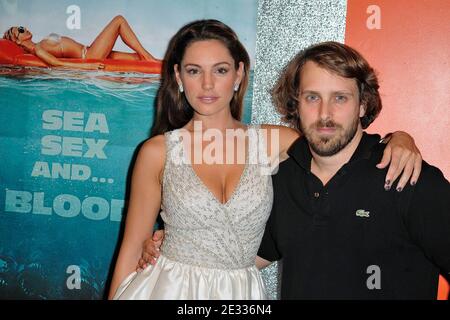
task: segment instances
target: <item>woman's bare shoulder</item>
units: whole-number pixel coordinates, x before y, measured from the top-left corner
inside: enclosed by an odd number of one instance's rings
[[[165,137],[162,133],[161,135],[158,135],[146,140],[143,144],[141,148],[141,152],[142,152],[149,155],[153,154],[154,155],[160,154],[164,155],[166,147],[165,142]]]
[[[166,148],[165,139],[164,135],[157,135],[145,141],[139,150],[138,157],[137,161],[142,162],[148,163],[146,164],[151,163],[153,168],[158,168],[156,169],[162,170],[165,160]]]

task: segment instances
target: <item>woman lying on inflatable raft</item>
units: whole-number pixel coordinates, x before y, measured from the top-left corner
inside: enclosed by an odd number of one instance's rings
[[[10,64],[24,66],[49,67],[60,67],[87,70],[97,70],[152,73],[160,73],[162,61],[151,55],[142,45],[123,16],[115,16],[96,38],[90,46],[85,46],[70,38],[53,33],[37,43],[32,42],[32,33],[22,26],[12,27],[5,32],[3,38],[0,42],[0,64]],[[131,53],[112,51],[118,36],[136,53]]]

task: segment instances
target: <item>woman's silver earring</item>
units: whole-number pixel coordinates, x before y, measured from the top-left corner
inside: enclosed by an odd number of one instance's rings
[[[233,88],[236,93],[239,89],[239,83],[237,83],[233,86],[235,87]]]
[[[182,93],[184,92],[184,89],[182,83],[179,83],[178,88],[179,86],[179,92]]]

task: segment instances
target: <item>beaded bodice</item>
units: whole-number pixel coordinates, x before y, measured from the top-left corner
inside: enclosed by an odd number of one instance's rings
[[[164,255],[173,260],[197,266],[225,269],[236,269],[252,266],[260,244],[266,222],[271,210],[273,199],[272,183],[268,168],[269,166],[262,129],[257,126],[249,126],[247,130],[248,140],[248,151],[246,155],[246,163],[238,184],[229,200],[225,204],[221,203],[217,199],[196,174],[191,164],[186,161],[186,155],[179,129],[166,133],[166,160],[163,177],[162,206],[161,215],[165,224],[165,237],[161,250]]]

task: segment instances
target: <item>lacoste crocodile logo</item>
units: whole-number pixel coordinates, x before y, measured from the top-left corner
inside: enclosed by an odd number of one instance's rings
[[[361,217],[370,217],[370,212],[368,211],[363,210],[365,209],[359,209],[357,210],[356,211],[356,216]]]

